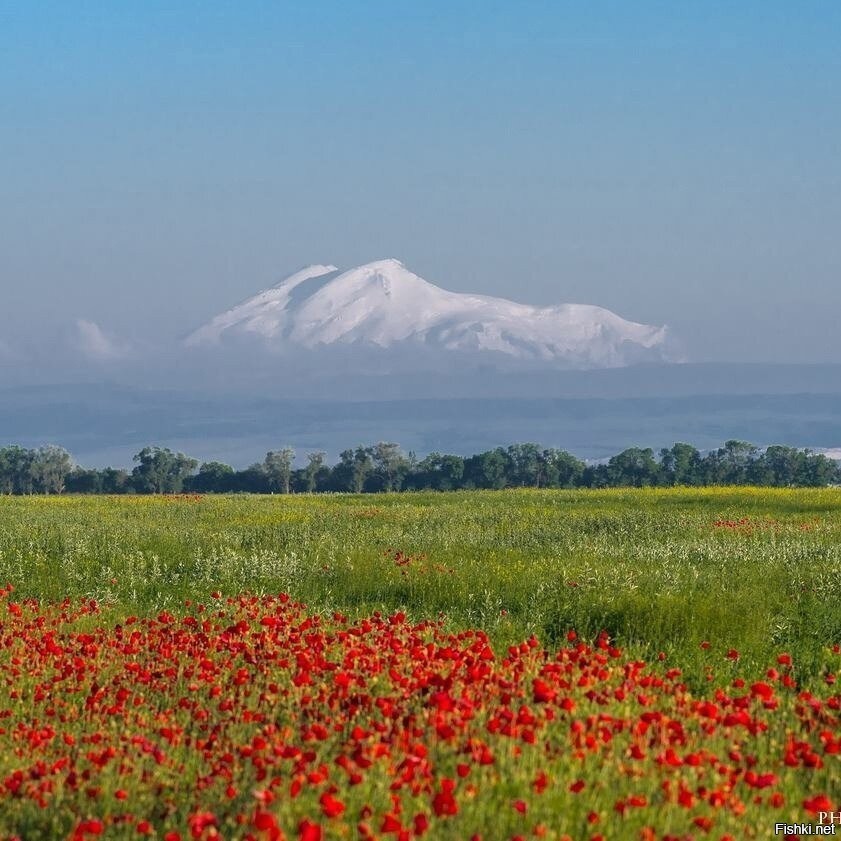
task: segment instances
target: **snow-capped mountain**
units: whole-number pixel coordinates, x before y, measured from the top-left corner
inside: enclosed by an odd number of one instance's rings
[[[330,265],[312,265],[211,320],[188,336],[184,343],[189,347],[222,347],[251,339],[274,351],[341,349],[378,349],[396,352],[468,353],[579,368],[619,367],[641,361],[671,361],[666,328],[630,322],[598,306],[575,304],[539,307],[488,296],[450,292],[438,287],[417,276],[395,259],[385,259],[344,271]]]

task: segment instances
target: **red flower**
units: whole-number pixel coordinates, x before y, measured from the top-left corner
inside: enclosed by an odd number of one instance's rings
[[[104,826],[101,820],[96,819],[82,820],[77,826],[74,833],[77,837],[83,838],[87,835],[98,836],[102,834]]]
[[[279,829],[275,816],[268,812],[259,810],[256,812],[252,823],[255,829],[266,832],[271,832]]]
[[[341,801],[337,799],[328,791],[321,795],[319,800],[323,813],[329,818],[334,818],[340,816],[345,810],[345,804]]]
[[[384,833],[399,833],[402,829],[402,824],[395,816],[390,813],[385,815],[380,831]]]
[[[539,678],[535,678],[532,683],[533,695],[533,700],[537,703],[549,703],[556,697],[557,693],[547,682]]]
[[[433,809],[437,817],[450,816],[458,814],[458,805],[453,794],[455,787],[454,781],[446,778],[441,781],[441,787],[434,797],[433,802]]]
[[[829,812],[833,810],[833,804],[825,794],[820,794],[810,798],[803,800],[803,808],[811,814],[814,815],[821,811]]]
[[[201,838],[204,833],[205,829],[217,826],[217,818],[213,813],[207,812],[199,812],[190,816],[188,820],[191,836],[196,839]]]
[[[322,829],[319,825],[311,823],[309,820],[305,819],[299,823],[298,830],[299,841],[322,841],[323,837]]]
[[[772,698],[774,693],[773,687],[764,682],[756,682],[751,685],[750,689],[753,696],[767,700]]]
[[[426,832],[429,826],[429,821],[425,814],[419,813],[414,817],[413,822],[414,832],[416,836],[421,836]]]

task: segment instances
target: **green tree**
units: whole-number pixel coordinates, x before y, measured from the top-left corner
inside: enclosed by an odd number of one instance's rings
[[[748,471],[758,452],[755,446],[747,442],[733,439],[727,441],[723,447],[710,453],[702,461],[702,471],[706,484],[745,484],[748,480]]]
[[[507,486],[509,471],[509,461],[506,451],[501,448],[477,454],[465,459],[464,471],[466,486],[489,489],[500,489]]]
[[[410,467],[409,461],[404,454],[398,444],[389,442],[378,442],[370,451],[373,467],[373,472],[378,479],[382,490],[388,492],[400,490]]]
[[[99,494],[103,493],[103,488],[102,473],[98,470],[75,467],[68,476],[66,482],[66,490],[69,493],[80,494]]]
[[[612,479],[609,473],[607,464],[601,463],[599,464],[591,464],[586,466],[581,479],[581,486],[589,488],[605,488],[611,486]]]
[[[34,488],[37,492],[47,494],[60,494],[64,492],[66,479],[73,467],[72,459],[69,453],[62,448],[54,445],[49,445],[38,448],[32,455],[30,466]]]
[[[256,463],[243,470],[236,472],[233,479],[234,490],[245,493],[270,493],[270,488],[268,478],[262,463]]]
[[[838,463],[822,454],[811,453],[807,452],[805,471],[805,484],[815,487],[824,487],[828,485],[838,483],[841,479],[841,470]]]
[[[550,449],[543,450],[541,458],[544,465],[545,477],[544,483],[548,487],[570,488],[578,486],[582,483],[583,476],[586,464],[565,450]]]
[[[293,449],[287,447],[280,450],[267,452],[263,466],[271,492],[290,493],[290,482],[295,453]]]
[[[126,470],[116,468],[108,467],[101,471],[102,491],[107,494],[124,494],[133,492],[134,488],[132,482],[132,478]]]
[[[315,451],[307,454],[307,464],[304,470],[304,479],[306,492],[311,493],[315,492],[318,486],[319,479],[324,477],[325,467],[324,462],[326,455],[323,451]]]
[[[16,451],[22,449],[10,446],[0,448],[0,493],[7,495],[12,494],[16,492]]]
[[[186,486],[188,490],[198,493],[223,493],[232,491],[234,487],[235,470],[229,465],[216,461],[201,463],[198,474],[190,478]]]
[[[186,478],[190,476],[197,466],[197,461],[181,453],[174,453],[169,448],[154,447],[146,447],[134,456],[133,460],[138,463],[132,472],[132,482],[138,493],[181,493]]]
[[[677,442],[670,448],[660,450],[661,481],[665,485],[698,485],[702,479],[700,474],[701,458],[699,451],[693,446],[685,443]]]
[[[464,472],[464,458],[454,455],[443,455],[437,452],[433,452],[419,462],[411,478],[411,486],[418,489],[429,488],[440,491],[449,491],[460,487]]]
[[[537,444],[531,443],[510,445],[507,449],[508,474],[507,479],[508,484],[518,486],[540,487],[545,484],[546,474],[546,466],[542,450]]]
[[[607,473],[611,484],[619,487],[626,486],[641,487],[659,484],[660,469],[651,448],[629,448],[608,460]]]
[[[807,466],[807,454],[794,448],[778,445],[768,446],[759,460],[766,470],[766,481],[771,485],[780,487],[808,485]]]
[[[7,494],[30,494],[34,492],[34,475],[33,470],[34,452],[15,445],[0,449],[0,492]]]
[[[364,489],[366,481],[373,471],[374,467],[371,448],[359,446],[355,449],[348,449],[340,452],[340,460],[332,472],[331,483],[336,490],[349,491],[360,494]]]

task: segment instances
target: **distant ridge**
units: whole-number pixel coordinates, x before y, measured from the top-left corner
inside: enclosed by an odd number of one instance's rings
[[[250,341],[275,352],[341,348],[416,353],[455,354],[512,359],[571,368],[613,368],[643,362],[675,362],[667,328],[631,322],[606,309],[591,305],[571,304],[543,307],[528,305],[488,296],[446,291],[411,272],[398,260],[386,258],[345,271],[331,265],[314,265],[298,271],[270,289],[264,291],[212,319],[185,338],[185,346],[195,348],[220,347]]]

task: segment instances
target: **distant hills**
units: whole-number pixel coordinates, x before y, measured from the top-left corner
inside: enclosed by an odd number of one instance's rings
[[[660,448],[681,440],[705,449],[718,447],[730,439],[743,439],[761,446],[780,444],[826,450],[841,448],[841,367],[801,366],[786,369],[758,366],[678,366],[632,367],[598,372],[561,372],[539,379],[509,377],[500,383],[497,396],[482,396],[491,391],[488,381],[478,380],[470,397],[466,380],[443,380],[434,391],[430,380],[395,377],[379,378],[312,389],[311,396],[294,396],[286,388],[265,393],[226,392],[222,383],[213,391],[131,387],[106,384],[0,387],[0,446],[15,443],[34,448],[51,442],[67,447],[85,466],[130,466],[132,455],[148,444],[161,444],[204,460],[219,459],[242,468],[271,450],[291,445],[302,458],[306,452],[324,450],[333,461],[344,448],[377,441],[394,441],[422,456],[435,450],[465,455],[516,442],[531,441],[565,449],[585,459],[603,459],[631,446]]]

